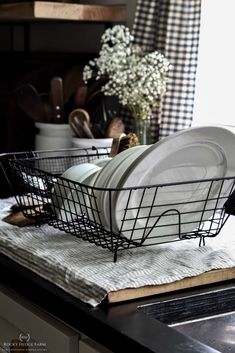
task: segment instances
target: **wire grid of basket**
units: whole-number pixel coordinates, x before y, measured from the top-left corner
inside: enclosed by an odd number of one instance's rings
[[[201,180],[185,182],[118,189],[107,189],[97,188],[69,180],[60,176],[64,171],[73,165],[90,162],[95,159],[108,157],[108,150],[99,154],[99,149],[91,150],[73,150],[61,151],[40,152],[22,155],[9,155],[5,159],[5,169],[7,177],[19,204],[23,207],[26,203],[32,206],[23,210],[26,217],[36,217],[38,224],[45,222],[54,227],[102,247],[106,248],[114,253],[114,261],[116,261],[118,251],[139,246],[149,246],[166,242],[194,238],[200,238],[200,245],[204,245],[206,237],[213,237],[218,234],[228,217],[224,209],[224,203],[232,193],[234,189],[235,177]]]

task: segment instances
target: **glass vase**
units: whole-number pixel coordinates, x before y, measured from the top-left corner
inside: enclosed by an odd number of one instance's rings
[[[134,126],[135,132],[138,138],[141,145],[146,145],[151,144],[151,140],[150,123],[150,119],[148,118],[146,119],[135,119],[134,122]]]

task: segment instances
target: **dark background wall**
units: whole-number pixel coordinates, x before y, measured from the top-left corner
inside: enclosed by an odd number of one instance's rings
[[[89,58],[98,52],[100,44],[100,37],[105,28],[103,24],[93,24],[43,23],[38,23],[25,27],[22,25],[4,25],[0,26],[0,133],[0,152],[19,151],[33,148],[34,138],[34,124],[22,111],[19,107],[16,101],[16,89],[24,83],[29,83],[35,86],[39,93],[48,93],[51,78],[58,75],[64,78],[67,72],[75,65],[82,68]],[[79,73],[76,80],[81,81]]]

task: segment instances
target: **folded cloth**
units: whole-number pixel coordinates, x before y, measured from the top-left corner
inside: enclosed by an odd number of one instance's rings
[[[21,265],[33,271],[77,298],[95,307],[111,292],[127,288],[137,288],[148,285],[159,285],[176,281],[188,277],[195,276],[214,269],[231,268],[235,266],[235,218],[231,217],[224,227],[222,232],[216,237],[207,239],[207,245],[199,248],[197,239],[180,241],[172,243],[121,251],[118,256],[118,260],[114,264],[112,253],[107,250],[46,225],[40,227],[28,226],[21,228],[3,222],[2,218],[8,214],[11,205],[15,202],[13,198],[0,200],[0,252]]]

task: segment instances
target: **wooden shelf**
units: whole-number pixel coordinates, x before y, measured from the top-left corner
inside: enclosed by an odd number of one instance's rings
[[[44,20],[85,21],[100,22],[122,22],[126,21],[126,6],[114,6],[94,5],[90,5],[70,3],[51,2],[41,1],[35,1],[33,2],[5,3],[0,5],[0,20],[8,21],[12,21],[29,20],[27,21]]]

